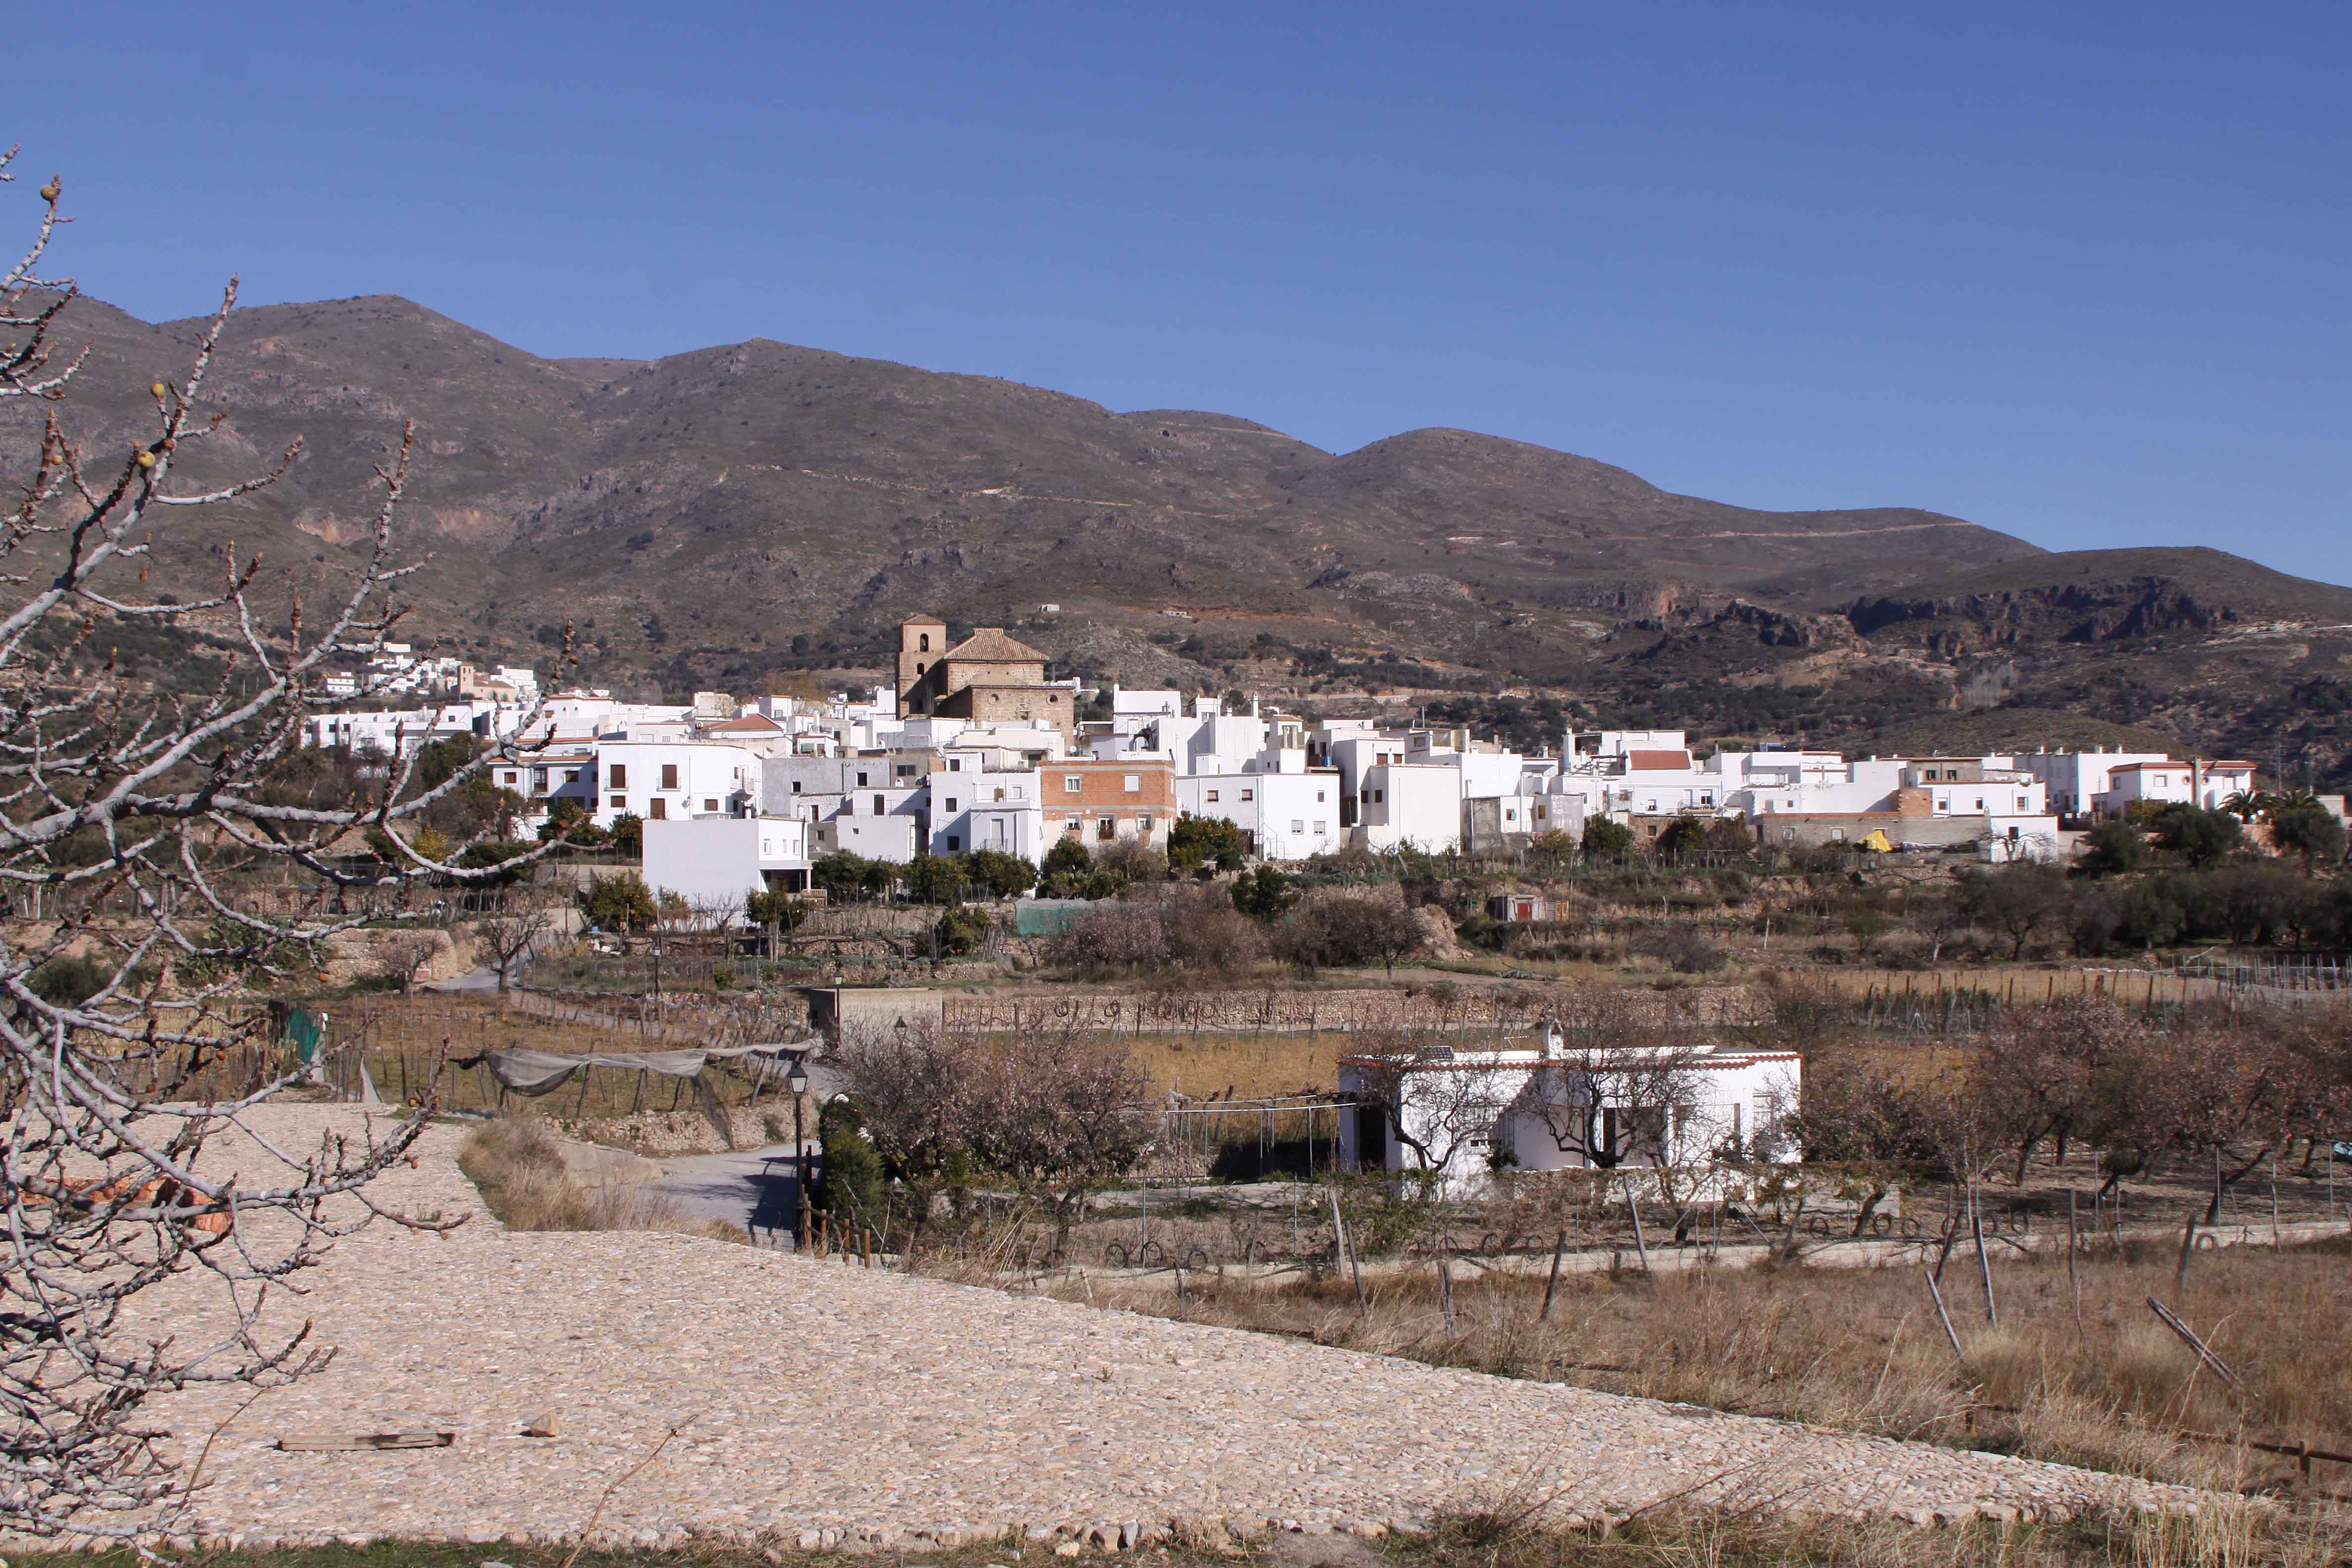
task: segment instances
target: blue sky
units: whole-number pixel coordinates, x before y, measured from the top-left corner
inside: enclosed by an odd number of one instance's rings
[[[233,270],[254,302],[397,291],[537,353],[649,356],[754,336],[1037,383],[1126,408],[1182,405],[1247,416],[1341,451],[1416,426],[1472,427],[1618,462],[1668,488],[1761,507],[1919,505],[1954,512],[2054,548],[2207,542],[2304,574],[2352,583],[2347,391],[2352,8],[2317,5],[1745,4],[1713,5],[82,5],[44,32],[29,114],[0,131],[37,174],[64,170],[78,221],[63,254],[88,290],[151,319],[194,314]]]

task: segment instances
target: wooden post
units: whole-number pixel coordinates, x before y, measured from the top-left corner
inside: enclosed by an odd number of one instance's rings
[[[1442,1314],[1447,1329],[1451,1331],[1455,1325],[1455,1319],[1451,1276],[1446,1258],[1441,1251],[1436,1263]]]
[[[1652,1274],[1652,1268],[1647,1251],[1637,1197],[1629,1180],[1627,1190],[1628,1204],[1632,1217],[1638,1255],[1645,1276]]]
[[[2078,1328],[2078,1340],[2087,1354],[2087,1338],[2083,1321],[2077,1253],[2079,1249],[2076,1218],[2076,1193],[2070,1187],[2068,1194],[2067,1236],[2069,1279],[2072,1292],[2074,1314]]]
[[[2160,1321],[2189,1347],[2202,1363],[2242,1396],[2246,1392],[2240,1376],[2224,1363],[2179,1318],[2153,1297],[2147,1297],[2147,1303]]]
[[[1986,1313],[1990,1326],[1998,1328],[1998,1314],[1988,1251],[1983,1237],[1980,1210],[1976,1189],[1972,1182],[1969,1194],[1971,1228],[1975,1250],[1979,1263]]]
[[[1567,1228],[1563,1226],[1559,1230],[1544,1295],[1538,1316],[1538,1322],[1547,1321],[1552,1307],[1560,1273],[1568,1234]]]
[[[1339,1247],[1349,1268],[1360,1309],[1360,1319],[1368,1320],[1369,1307],[1361,1281],[1360,1270],[1340,1212],[1336,1185],[1327,1188],[1334,1221],[1335,1236]]]
[[[1923,1268],[1923,1271],[1937,1317],[1944,1329],[1957,1359],[1964,1363],[1966,1358],[1950,1319],[1933,1272]]]
[[[2197,1218],[2192,1209],[2186,1221],[2173,1282],[2173,1299],[2176,1308],[2180,1301],[2185,1286],[2185,1279],[2196,1236]]]

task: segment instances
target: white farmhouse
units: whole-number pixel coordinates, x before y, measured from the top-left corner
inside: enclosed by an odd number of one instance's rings
[[[1780,1129],[1797,1103],[1802,1059],[1794,1052],[1734,1050],[1714,1046],[1630,1046],[1573,1050],[1558,1024],[1548,1021],[1533,1044],[1473,1051],[1444,1047],[1402,1062],[1374,1057],[1341,1058],[1339,1089],[1358,1101],[1355,1116],[1343,1119],[1340,1153],[1360,1169],[1429,1173],[1448,1191],[1471,1192],[1497,1172],[1699,1165],[1736,1148],[1747,1159],[1792,1163],[1798,1155]]]

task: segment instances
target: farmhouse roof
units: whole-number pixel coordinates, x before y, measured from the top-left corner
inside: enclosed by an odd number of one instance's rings
[[[1637,750],[1628,751],[1628,766],[1630,771],[1687,771],[1693,766],[1688,750]]]

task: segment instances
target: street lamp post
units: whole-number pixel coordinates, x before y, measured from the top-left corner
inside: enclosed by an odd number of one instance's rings
[[[806,1153],[803,1123],[804,1097],[809,1082],[803,1057],[795,1057],[787,1075],[787,1086],[794,1098],[794,1146],[795,1186],[797,1201],[796,1249],[805,1250],[809,1240],[811,1206],[808,1194],[809,1165]]]

